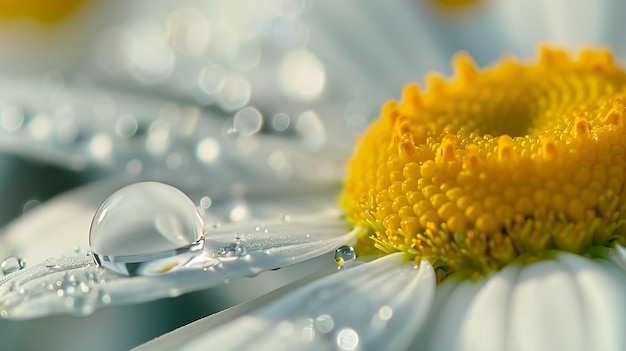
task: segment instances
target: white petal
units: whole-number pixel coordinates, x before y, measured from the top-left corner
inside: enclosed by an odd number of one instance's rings
[[[622,331],[626,318],[626,273],[614,263],[604,260],[594,261],[570,253],[559,253],[556,258],[524,266],[511,265],[478,281],[460,281],[452,277],[442,283],[438,288],[434,305],[428,325],[419,336],[413,347],[424,350],[529,350],[623,350],[626,346],[626,338]]]
[[[223,349],[269,349],[276,350],[337,349],[342,350],[357,349],[362,350],[405,349],[424,323],[430,307],[435,287],[435,275],[431,265],[424,260],[418,269],[413,263],[403,264],[402,254],[395,254],[329,276],[313,282],[258,309],[234,319],[230,319],[221,314],[216,315],[179,329],[161,338],[145,344],[138,349],[160,350],[174,347],[185,350],[203,350],[208,345],[217,345]],[[238,314],[226,310],[225,314]]]
[[[317,218],[311,222],[291,222],[260,223],[265,228],[270,228],[270,233],[257,233],[252,225],[226,225],[207,236],[207,245],[202,255],[192,259],[185,257],[178,267],[160,275],[124,277],[94,266],[91,257],[57,258],[8,275],[0,280],[0,310],[6,318],[29,318],[58,313],[89,314],[101,306],[142,302],[169,296],[176,296],[188,292],[218,285],[231,279],[255,275],[263,271],[278,268],[321,255],[353,240],[355,232],[339,235],[346,232],[346,222],[339,220]],[[228,248],[235,239],[236,233],[244,233],[246,237],[245,247],[247,251],[243,256],[214,257],[218,247]],[[208,258],[215,264],[203,269],[203,263]],[[168,266],[174,261],[169,259],[164,264]],[[81,300],[80,304],[68,301]]]
[[[599,44],[603,42],[604,26],[603,24],[606,16],[611,10],[607,3],[602,1],[552,1],[548,3],[540,1],[527,1],[521,2],[507,0],[491,2],[491,9],[495,18],[499,18],[500,22],[499,28],[506,33],[511,40],[511,46],[516,54],[524,56],[533,56],[538,43],[547,42],[554,44],[566,45],[571,49],[575,49],[582,45]],[[530,26],[529,19],[533,19]],[[581,23],[587,24],[582,27]]]

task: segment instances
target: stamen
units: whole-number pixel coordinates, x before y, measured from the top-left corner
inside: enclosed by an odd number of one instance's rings
[[[524,64],[505,57],[500,65],[479,70],[467,54],[458,54],[453,61],[455,76],[448,81],[436,73],[429,74],[424,94],[416,83],[406,87],[399,102],[389,102],[384,105],[379,118],[364,135],[352,161],[342,200],[348,218],[362,233],[358,251],[380,250],[384,253],[402,251],[418,260],[427,259],[442,272],[440,278],[451,272],[469,270],[484,274],[499,269],[521,257],[528,262],[550,250],[561,250],[589,256],[597,246],[609,247],[626,241],[626,188],[623,183],[626,172],[626,131],[625,127],[626,72],[612,60],[610,52],[585,50],[574,60],[563,50],[541,48],[538,63]]]

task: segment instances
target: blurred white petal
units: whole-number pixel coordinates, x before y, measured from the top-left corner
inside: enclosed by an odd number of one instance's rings
[[[403,264],[403,254],[395,254],[337,273],[313,282],[266,305],[231,320],[223,320],[219,314],[177,330],[157,340],[148,343],[137,349],[161,350],[173,347],[186,350],[202,350],[208,345],[217,345],[225,349],[337,349],[341,350],[358,349],[362,350],[405,349],[425,322],[435,290],[435,275],[431,265],[423,260],[419,268],[412,263]],[[197,326],[201,324],[212,327],[208,330]],[[222,323],[214,323],[211,319],[219,319]]]
[[[623,298],[626,294],[626,273],[619,267],[605,260],[594,261],[570,253],[558,253],[555,259],[542,261],[524,266],[510,265],[501,271],[490,275],[475,282],[450,278],[438,287],[432,314],[427,326],[415,343],[423,350],[587,350],[591,349],[612,350],[623,350],[626,346],[626,336],[621,332],[626,319],[626,303]]]

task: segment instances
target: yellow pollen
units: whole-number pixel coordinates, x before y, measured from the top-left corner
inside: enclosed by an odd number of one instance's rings
[[[417,260],[425,258],[440,270],[439,277],[462,269],[482,274],[498,270],[522,256],[529,262],[555,249],[590,256],[594,247],[626,244],[626,125],[626,73],[612,58],[609,52],[585,50],[575,59],[562,50],[541,47],[538,63],[521,63],[509,58],[491,68],[479,69],[467,54],[458,54],[453,61],[455,76],[448,80],[435,73],[428,76],[425,90],[413,83],[405,88],[400,101],[387,102],[382,108],[380,117],[362,137],[350,166],[341,201],[350,222],[362,231],[357,249],[361,252],[404,252]]]

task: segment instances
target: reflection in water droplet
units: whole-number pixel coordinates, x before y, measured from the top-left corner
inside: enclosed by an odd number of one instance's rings
[[[256,108],[252,107],[247,107],[237,112],[234,117],[233,129],[242,135],[249,136],[259,132],[262,126],[263,119],[262,115]]]
[[[341,266],[342,265],[348,262],[350,262],[356,259],[356,254],[354,248],[350,246],[345,245],[340,247],[335,251],[335,253],[334,257],[337,264]]]
[[[222,257],[239,257],[243,256],[247,254],[247,250],[246,249],[241,242],[236,242],[228,245],[224,247],[219,249],[217,252],[218,255]]]
[[[309,101],[317,99],[321,94],[325,85],[325,72],[323,64],[310,52],[306,50],[296,50],[286,55],[280,66],[279,73],[279,80],[280,86],[284,94],[297,101]]]
[[[166,272],[161,268],[169,264],[176,266],[181,263],[180,255],[201,250],[203,243],[203,225],[202,220],[194,204],[186,195],[176,188],[165,184],[153,182],[143,182],[130,185],[115,192],[105,200],[96,213],[91,226],[89,240],[94,259],[98,265],[124,275],[151,274]],[[156,267],[162,267],[154,271],[145,268]],[[171,257],[171,262],[160,262]],[[149,265],[157,260],[159,264]]]
[[[326,314],[324,314],[319,316],[315,319],[314,324],[315,328],[320,332],[324,334],[331,332],[334,328],[335,324],[333,319],[330,315]]]
[[[49,258],[45,260],[44,265],[47,268],[58,268],[59,266],[59,264],[57,260],[53,258]]]
[[[340,350],[344,350],[348,351],[357,349],[359,342],[359,337],[358,333],[354,330],[350,328],[346,328],[339,331],[337,335],[337,345]]]
[[[24,268],[25,268],[26,264],[25,261],[20,258],[16,256],[10,256],[5,259],[1,262],[0,263],[0,271],[5,275],[15,272]]]
[[[216,259],[211,258],[207,258],[203,263],[203,265],[202,266],[204,271],[208,271],[209,270],[213,267],[220,263],[220,261]]]

